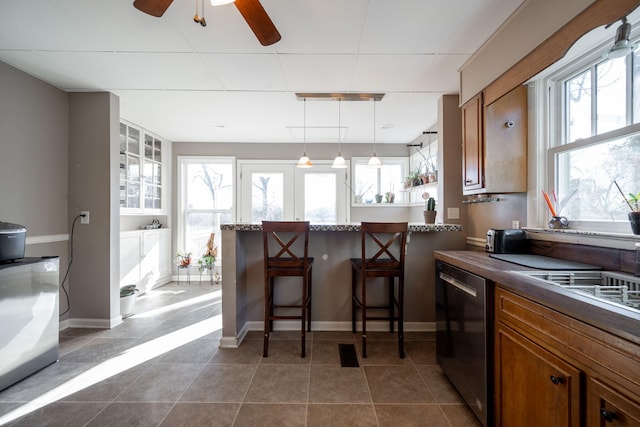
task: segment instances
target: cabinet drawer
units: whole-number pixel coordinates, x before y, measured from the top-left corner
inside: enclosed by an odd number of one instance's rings
[[[640,426],[640,403],[632,400],[596,379],[590,378],[588,385],[587,414],[587,426],[593,427],[598,426],[615,426],[636,427]]]

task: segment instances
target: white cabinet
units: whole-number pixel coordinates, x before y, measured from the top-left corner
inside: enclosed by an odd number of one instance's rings
[[[121,120],[120,127],[120,152],[119,156],[120,178],[120,190],[119,194],[121,213],[128,214],[150,214],[166,213],[169,204],[167,200],[169,175],[170,143],[156,136],[144,129]]]
[[[136,284],[142,292],[170,281],[172,263],[171,248],[171,237],[169,229],[159,229],[157,230],[147,230],[122,232],[120,236],[120,286]]]

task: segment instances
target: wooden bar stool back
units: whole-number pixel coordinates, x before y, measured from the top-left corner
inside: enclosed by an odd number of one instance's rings
[[[301,320],[301,357],[305,358],[305,330],[311,331],[311,310],[312,268],[313,258],[308,256],[309,221],[262,221],[262,227],[263,231],[265,292],[264,305],[264,340],[263,357],[268,357],[269,334],[273,329],[274,320]],[[301,297],[299,302],[281,300],[281,303],[276,303],[274,293],[275,277],[301,277]],[[282,285],[291,285],[291,280],[283,281]],[[282,292],[286,297],[290,297],[293,292]],[[279,286],[280,291],[291,286]]]
[[[362,222],[361,227],[361,243],[362,247],[361,258],[351,258],[352,274],[352,331],[356,333],[356,310],[360,308],[362,315],[362,357],[366,359],[367,320],[389,320],[389,333],[394,331],[394,320],[398,325],[398,342],[400,358],[404,358],[403,314],[404,310],[404,270],[408,223],[394,223]],[[367,303],[367,280],[371,278],[383,278],[387,286],[387,299],[385,304],[372,305]],[[360,280],[360,296],[358,297],[357,286],[358,276]],[[398,279],[397,296],[395,290],[395,278]]]

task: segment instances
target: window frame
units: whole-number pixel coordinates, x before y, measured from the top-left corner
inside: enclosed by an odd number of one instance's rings
[[[592,73],[591,96],[596,97],[594,90],[597,86],[597,76],[596,72],[598,65],[604,62],[603,54],[610,46],[611,42],[607,39],[606,41],[592,44],[591,48],[578,57],[553,66],[551,71],[544,75],[534,79],[534,84],[541,83],[536,93],[537,128],[531,132],[538,135],[537,156],[541,159],[535,167],[542,178],[538,179],[535,194],[530,193],[529,200],[536,205],[533,210],[529,207],[529,212],[536,213],[537,220],[535,226],[546,228],[550,215],[540,196],[541,189],[554,189],[558,191],[559,166],[556,160],[560,154],[640,133],[640,123],[633,123],[633,60],[627,62],[627,70],[625,74],[627,79],[626,98],[626,126],[597,135],[597,99],[591,104],[591,137],[568,141],[568,101],[565,88],[568,81],[589,69]],[[608,220],[590,221],[569,218],[571,229],[604,233],[631,234],[627,220]],[[633,34],[631,40],[637,42],[638,34]]]
[[[220,214],[225,214],[229,213],[234,223],[236,220],[237,200],[236,195],[236,158],[229,156],[177,156],[177,184],[178,188],[177,195],[177,250],[183,250],[187,246],[186,237],[186,231],[187,227],[186,223],[189,213]],[[232,201],[232,207],[229,209],[188,209],[187,202],[187,193],[185,185],[187,184],[186,173],[186,165],[191,164],[202,164],[200,163],[215,164],[230,164],[231,168],[232,192],[233,196]],[[218,250],[218,256],[216,260],[216,265],[220,267],[221,263],[222,253]],[[220,229],[216,231],[216,240],[221,239]],[[197,258],[201,254],[192,254],[192,256]]]
[[[370,157],[351,157],[351,167],[350,194],[349,198],[351,207],[361,207],[370,206],[374,207],[391,206],[408,206],[410,202],[402,185],[402,180],[397,184],[398,188],[393,189],[395,196],[394,203],[367,203],[363,201],[362,203],[356,203],[355,195],[355,187],[357,180],[357,166],[367,166]],[[390,165],[397,165],[401,167],[401,179],[408,175],[409,167],[409,157],[379,157],[384,167]],[[381,190],[381,184],[380,169],[376,168],[377,174],[375,186],[376,186],[376,193]]]

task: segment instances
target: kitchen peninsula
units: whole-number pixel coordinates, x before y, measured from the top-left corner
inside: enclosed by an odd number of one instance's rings
[[[222,318],[223,328],[220,347],[237,347],[249,330],[263,330],[263,301],[264,295],[263,256],[261,224],[222,224],[221,228],[222,240]],[[351,330],[351,275],[350,258],[360,256],[361,246],[360,224],[330,225],[312,224],[310,228],[309,255],[315,258],[313,267],[312,330]],[[459,224],[430,224],[410,223],[405,264],[405,331],[434,330],[435,314],[435,262],[432,254],[434,250],[459,250],[465,248],[465,237]],[[280,329],[298,329],[299,322],[288,324],[280,321]]]

